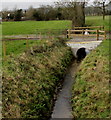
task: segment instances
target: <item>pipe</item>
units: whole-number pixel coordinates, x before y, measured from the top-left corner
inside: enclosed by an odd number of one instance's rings
[[[71,48],[73,55],[79,60],[80,60],[86,57],[87,53],[88,55],[90,51],[87,49],[83,47],[79,47],[81,48]]]

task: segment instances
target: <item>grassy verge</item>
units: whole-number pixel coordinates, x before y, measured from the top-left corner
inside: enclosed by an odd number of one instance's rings
[[[3,117],[8,118],[35,118],[39,120],[45,120],[50,116],[53,104],[53,99],[55,92],[55,90],[58,85],[61,81],[64,75],[68,65],[71,61],[72,57],[72,54],[70,48],[66,46],[62,40],[58,40],[54,41],[48,41],[45,43],[39,46],[35,46],[23,53],[15,57],[14,55],[8,56],[8,60],[4,63],[3,76],[3,104],[3,108],[2,113],[3,111]]]
[[[110,108],[109,89],[109,54],[110,56],[109,49],[109,44],[110,40],[106,40],[98,47],[94,50],[84,59],[79,67],[76,77],[76,81],[74,85],[73,84],[72,95],[72,100],[73,116],[77,118],[106,118],[111,117],[110,114]]]

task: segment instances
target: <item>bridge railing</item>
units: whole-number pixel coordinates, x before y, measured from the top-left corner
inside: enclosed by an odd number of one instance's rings
[[[89,26],[85,27],[74,27],[74,29],[97,29],[104,30],[104,26],[94,26],[88,27]]]
[[[101,26],[96,26],[98,27],[75,27],[73,30],[69,29],[67,31],[67,38],[79,36],[95,36],[98,41],[100,36],[104,38],[105,40],[106,38],[106,31],[102,30],[97,30],[99,29],[95,30],[89,30],[92,29],[96,28],[103,29],[105,28]],[[88,29],[89,28],[91,29]]]

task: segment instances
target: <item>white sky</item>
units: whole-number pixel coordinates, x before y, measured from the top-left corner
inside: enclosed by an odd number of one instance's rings
[[[49,2],[60,1],[58,0],[17,0],[19,1],[15,0],[0,0],[0,1],[5,2]],[[85,1],[83,0],[77,0],[80,1]],[[67,0],[70,1],[72,0]],[[90,0],[92,1],[94,0]]]
[[[55,2],[56,1],[60,1],[58,0],[0,0],[0,10],[5,9],[6,9],[10,10],[11,8],[11,10],[15,8],[20,9],[26,9],[30,7],[30,6],[34,6],[32,7],[36,8],[43,4],[44,5],[49,5]],[[87,0],[91,2],[90,3],[95,0]],[[83,0],[77,0],[80,1],[85,1]],[[2,6],[1,8],[1,4],[2,2]],[[67,0],[69,1],[71,0]],[[109,0],[105,0],[107,1]]]

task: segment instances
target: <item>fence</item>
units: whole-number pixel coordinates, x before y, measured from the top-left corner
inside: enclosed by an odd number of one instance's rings
[[[2,54],[3,60],[6,60],[6,56],[11,54],[12,53],[18,54],[19,52],[24,50],[24,51],[29,48],[30,45],[34,43],[37,43],[37,41],[28,39],[27,35],[26,38],[27,39],[18,39],[20,40],[14,39],[6,39],[2,40]]]
[[[66,37],[67,31],[66,29],[36,29],[36,33],[33,35],[26,35],[13,38],[3,38],[2,41],[2,52],[3,60],[6,60],[6,56],[9,55],[11,54],[9,53],[13,53],[17,51],[18,49],[19,51],[20,52],[27,49],[32,46],[36,45],[40,43],[39,41],[49,40],[53,40],[57,37],[62,36]]]
[[[68,29],[67,32],[67,38],[78,36],[95,36],[97,40],[99,40],[99,36],[103,37],[106,41],[106,31],[105,33],[104,28],[103,26],[96,26],[94,27],[76,27],[72,30]],[[90,30],[88,29],[93,29],[96,28],[97,30]],[[98,27],[100,30],[97,29]],[[87,34],[84,33],[88,32],[87,33]],[[102,28],[103,30],[101,30]]]
[[[73,36],[73,37],[76,36],[96,36],[97,40],[99,39],[99,36],[105,37],[103,38],[106,39],[106,32],[103,30],[102,29],[104,29],[105,28],[101,26],[98,26],[94,27],[75,27],[74,30],[60,29],[36,29],[36,31],[34,35],[35,36],[31,36],[25,35],[25,37],[12,38],[4,39],[2,41],[3,55],[2,55],[5,61],[7,55],[9,55],[10,49],[12,53],[19,49],[20,49],[19,52],[21,49],[25,50],[29,48],[31,46],[37,44],[37,41],[40,40],[40,41],[43,40],[53,40],[57,37],[63,37],[67,38],[65,37],[69,38]],[[89,32],[91,33],[87,35],[83,34],[86,32],[85,31]],[[90,29],[94,29],[96,28],[97,30],[89,30]],[[97,29],[101,29],[100,30],[99,30]],[[12,47],[14,46],[15,48]],[[87,30],[85,29],[89,29]],[[80,34],[77,34],[78,33]],[[92,33],[94,34],[91,34]]]
[[[102,30],[100,29],[104,30],[104,26],[94,26],[90,27],[74,27],[74,29],[99,29]]]

